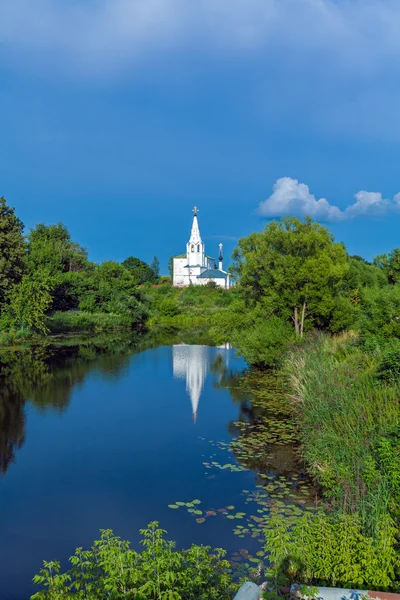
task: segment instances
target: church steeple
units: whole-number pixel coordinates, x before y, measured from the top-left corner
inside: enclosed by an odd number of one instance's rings
[[[223,256],[222,251],[223,245],[221,242],[219,245],[219,251],[220,249],[219,256],[219,270],[223,271]]]
[[[195,206],[193,210],[194,215],[189,243],[198,244],[202,244],[202,243],[198,222],[197,215],[199,211],[199,209]]]
[[[198,216],[199,209],[195,206],[193,210],[194,215],[193,220],[190,238],[187,244],[187,260],[189,266],[205,266],[205,248],[201,238],[198,221],[197,214]]]

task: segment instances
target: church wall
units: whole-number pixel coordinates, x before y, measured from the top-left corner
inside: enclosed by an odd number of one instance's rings
[[[173,285],[180,286],[184,286],[189,285],[188,271],[185,267],[187,263],[187,257],[183,258],[173,258]]]
[[[226,280],[222,278],[201,278],[196,281],[196,285],[203,285],[203,286],[210,282],[215,282],[215,284],[219,287],[225,288],[227,287],[226,282]]]

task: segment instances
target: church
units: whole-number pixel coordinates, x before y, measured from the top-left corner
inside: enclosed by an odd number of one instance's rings
[[[191,285],[205,285],[210,282],[214,282],[217,286],[229,289],[231,286],[230,274],[223,270],[222,242],[219,245],[219,257],[218,268],[215,259],[205,254],[205,246],[201,238],[198,220],[198,208],[194,207],[193,211],[194,215],[190,238],[186,246],[186,253],[173,258],[173,285],[179,287],[185,287]]]

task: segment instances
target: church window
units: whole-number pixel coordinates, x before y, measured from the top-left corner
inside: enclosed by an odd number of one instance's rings
[[[197,248],[197,252],[200,252],[200,245],[198,245]]]
[[[194,245],[192,245],[191,248],[191,252],[194,252]]]

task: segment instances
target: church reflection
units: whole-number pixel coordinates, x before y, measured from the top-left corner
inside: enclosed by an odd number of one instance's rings
[[[177,379],[181,379],[186,381],[186,390],[191,402],[192,409],[193,421],[196,422],[198,413],[200,399],[202,394],[207,376],[209,371],[214,372],[218,371],[222,374],[229,365],[229,344],[213,348],[202,345],[192,345],[180,344],[172,346],[173,366],[173,377]],[[213,351],[213,356],[209,353]]]

